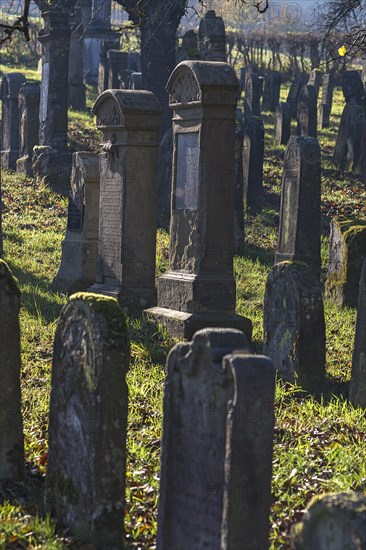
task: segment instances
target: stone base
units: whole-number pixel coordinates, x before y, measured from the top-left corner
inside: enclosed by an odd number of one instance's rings
[[[157,293],[155,288],[123,288],[116,286],[108,285],[100,283],[95,283],[87,290],[92,293],[101,294],[113,297],[118,301],[125,314],[130,315],[141,315],[144,310],[155,305],[157,301]]]
[[[251,342],[252,330],[252,323],[250,319],[235,314],[215,313],[192,314],[159,307],[154,307],[144,311],[144,317],[148,320],[164,327],[172,337],[175,337],[181,340],[184,339],[190,340],[197,331],[204,328],[220,328],[224,329],[233,328],[242,331]]]
[[[30,156],[26,156],[19,158],[16,162],[16,172],[22,174],[31,176],[33,175],[32,164],[32,160]]]
[[[48,146],[35,146],[33,152],[32,166],[34,174],[39,180],[43,180],[52,190],[61,195],[65,196],[69,196],[71,188],[70,186],[70,182],[72,166],[72,151],[59,151]]]

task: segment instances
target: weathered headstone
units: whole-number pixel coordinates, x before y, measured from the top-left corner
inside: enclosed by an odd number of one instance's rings
[[[16,282],[5,262],[0,259],[0,387],[0,481],[11,479],[18,480],[24,476],[24,450],[21,405],[20,370],[21,366],[20,333],[19,321],[20,299],[20,292]]]
[[[296,118],[297,114],[298,98],[302,87],[306,84],[308,80],[308,76],[302,73],[294,76],[291,82],[290,88],[288,94],[286,102],[290,104],[291,110],[291,114],[292,118]]]
[[[200,59],[200,52],[198,48],[198,37],[195,31],[191,29],[184,34],[182,38],[182,43],[177,51],[176,55],[176,59],[177,63],[189,59]]]
[[[98,72],[98,93],[99,95],[109,88],[109,70],[107,54],[109,50],[114,49],[118,47],[118,42],[115,40],[105,40],[101,42],[99,52],[100,58]],[[119,86],[116,87],[119,88]]]
[[[313,498],[309,505],[301,523],[295,525],[293,530],[291,547],[295,550],[363,550],[366,546],[366,496],[350,491],[342,493],[322,495]]]
[[[147,91],[107,90],[97,99],[93,111],[97,118],[97,128],[103,132],[103,152],[100,156],[100,201],[98,261],[96,282],[91,291],[114,296],[129,313],[137,313],[143,309],[156,304],[155,273],[157,190],[158,137],[161,108],[154,94]]]
[[[129,89],[134,90],[142,90],[143,88],[142,73],[140,72],[134,72],[130,74],[129,83]]]
[[[236,112],[235,152],[235,205],[234,228],[234,236],[235,254],[244,254],[244,193],[243,170],[243,150],[244,128],[244,119],[242,111],[238,108]]]
[[[214,10],[209,10],[201,20],[200,23],[198,33],[198,43],[201,59],[205,61],[226,62],[226,35],[224,22],[222,18],[217,16]]]
[[[261,82],[259,76],[255,73],[249,73],[246,79],[245,87],[244,108],[244,117],[246,121],[252,116],[259,117],[261,113],[260,110],[261,88]]]
[[[320,219],[321,215],[320,206],[321,184],[321,156],[319,144],[316,138],[291,136],[287,146],[284,162],[284,171],[282,184],[278,250],[276,254],[276,263],[286,260],[293,260],[307,263],[314,271],[319,277],[321,268],[320,251]]]
[[[46,507],[57,519],[58,524],[83,540],[101,548],[114,547],[123,548],[123,521],[125,490],[126,440],[128,399],[128,392],[125,379],[129,364],[130,344],[124,315],[116,301],[110,298],[81,293],[73,295],[61,312],[55,336],[50,407],[48,462],[46,481]]]
[[[267,279],[264,302],[264,353],[270,357],[281,379],[292,383],[296,383],[307,389],[314,389],[323,381],[325,374],[325,332],[324,311],[320,284],[312,269],[300,262],[291,262],[287,261],[279,263],[273,267]]]
[[[289,103],[284,102],[280,102],[276,108],[274,129],[275,137],[275,145],[287,145],[289,139],[291,134],[291,107]]]
[[[72,24],[72,30],[70,38],[69,63],[68,84],[68,98],[69,106],[75,110],[82,111],[86,111],[86,88],[84,82],[83,43],[83,36],[84,34],[81,22],[81,14],[79,10],[75,10],[78,15],[74,16]]]
[[[359,73],[356,69],[351,71],[344,71],[342,79],[342,89],[343,93],[346,103],[354,103],[358,105],[365,105],[365,90]]]
[[[362,106],[350,101],[345,106],[342,114],[333,158],[341,170],[347,171],[351,171],[355,170],[358,164],[361,153],[361,146],[363,133],[363,129],[366,119],[366,109]]]
[[[313,86],[315,91],[316,99],[318,99],[319,92],[321,84],[322,84],[323,74],[319,69],[313,69],[310,74],[308,82],[309,85]]]
[[[68,220],[65,239],[62,244],[62,255],[60,268],[52,284],[53,290],[72,293],[78,290],[85,290],[95,282],[98,250],[99,204],[99,154],[87,152],[73,153],[73,166],[71,180],[71,195],[69,199]]]
[[[266,74],[264,80],[264,86],[262,102],[262,111],[268,111],[275,112],[275,111],[280,100],[280,94],[282,78],[280,72],[272,70],[269,70]]]
[[[334,74],[332,73],[327,73],[323,75],[322,92],[322,104],[326,104],[328,105],[331,113],[333,99],[334,83]]]
[[[251,321],[235,314],[236,296],[236,286],[233,274],[235,187],[235,121],[237,97],[237,79],[232,68],[226,64],[195,61],[184,61],[178,65],[170,77],[167,87],[170,98],[170,105],[174,112],[173,122],[174,142],[172,192],[172,216],[170,230],[169,272],[159,278],[158,289],[158,307],[145,312],[150,319],[165,325],[168,331],[180,338],[189,338],[200,328],[211,326],[224,326],[238,328],[250,335]]]
[[[207,329],[195,333],[192,342],[176,345],[169,354],[164,399],[164,410],[157,545],[158,550],[168,549],[181,550],[204,548],[212,550],[225,550],[242,548],[263,550],[268,549],[270,496],[273,439],[274,369],[267,357],[251,355],[244,335],[240,331]]]
[[[360,175],[363,181],[366,181],[366,116],[363,116],[359,123],[357,127],[358,134],[359,152],[358,158],[355,160],[353,168],[354,173]]]
[[[20,142],[19,153],[20,158],[16,162],[16,168],[17,172],[30,175],[32,174],[32,155],[34,146],[38,145],[39,126],[40,85],[27,82],[21,86],[18,97],[19,111],[19,138]]]
[[[20,146],[19,135],[19,111],[18,98],[20,87],[26,80],[25,76],[20,73],[8,73],[2,78],[0,91],[0,95],[2,103],[1,134],[1,168],[4,169],[16,170],[16,161],[19,157],[19,150]]]
[[[325,104],[321,103],[318,108],[318,129],[321,129],[328,128],[330,124],[330,117],[331,109],[329,104]]]
[[[173,152],[173,131],[170,127],[164,134],[159,146],[158,178],[158,208],[157,219],[158,227],[169,230],[170,220],[171,198],[172,174]]]
[[[127,81],[128,59],[128,53],[115,50],[108,50],[107,54],[108,72],[108,89],[123,89],[127,88]]]
[[[365,331],[366,323],[366,256],[363,262],[359,283],[359,293],[357,309],[357,317],[356,330],[352,361],[352,373],[349,394],[350,402],[355,406],[359,406],[366,409],[366,329]]]
[[[303,136],[317,137],[317,99],[315,87],[311,85],[304,85],[301,89],[298,100],[297,121],[297,134]]]
[[[331,221],[330,232],[330,250],[328,271],[325,289],[327,297],[340,306],[347,305],[353,307],[357,307],[359,291],[359,282],[363,260],[366,255],[366,221],[341,217],[336,217]]]
[[[244,124],[243,147],[243,180],[244,202],[247,207],[254,207],[259,204],[263,193],[263,171],[264,149],[264,126],[261,118],[252,116]]]

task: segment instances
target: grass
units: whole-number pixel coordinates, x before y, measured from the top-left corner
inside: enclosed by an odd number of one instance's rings
[[[65,301],[64,295],[51,292],[50,285],[60,263],[61,245],[66,226],[67,202],[31,179],[4,171],[2,179],[4,209],[5,257],[19,282],[22,294],[21,322],[22,336],[22,392],[27,474],[24,483],[2,485],[0,493],[0,548],[56,549],[81,547],[78,542],[55,528],[54,522],[44,514],[42,492],[47,462],[47,435],[53,338],[60,310]],[[351,489],[366,492],[366,420],[364,412],[349,405],[347,398],[356,316],[355,309],[337,307],[325,300],[327,335],[327,382],[315,397],[295,387],[277,384],[271,520],[271,550],[288,549],[290,526],[300,519],[307,504],[314,494]],[[166,356],[174,342],[141,321],[129,319],[132,355],[128,379],[130,397],[129,404],[126,509],[125,519],[126,537],[131,548],[154,549],[156,533],[163,389]],[[246,254],[234,261],[237,286],[237,311],[251,318],[254,326],[253,347],[259,353],[262,349],[263,333],[262,329],[264,285],[273,262],[277,239],[279,204],[284,148],[273,144],[273,114],[264,112],[266,139],[264,174],[265,198],[260,212],[246,212]],[[320,132],[323,167],[322,190],[322,278],[324,282],[329,250],[329,221],[337,213],[365,216],[365,183],[354,175],[340,173],[332,164],[331,157],[342,106],[342,93],[336,89],[331,128]],[[94,128],[94,117],[89,113],[70,112],[70,144],[76,149],[96,150],[101,137]],[[166,271],[169,240],[165,231],[159,231],[157,238],[157,275]],[[88,107],[93,106],[92,90],[88,90]],[[288,88],[284,85],[281,96],[285,99]]]

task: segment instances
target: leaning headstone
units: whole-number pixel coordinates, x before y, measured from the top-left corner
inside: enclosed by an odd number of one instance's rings
[[[71,194],[69,198],[68,221],[65,238],[62,244],[62,255],[60,268],[52,284],[53,290],[68,293],[72,293],[78,290],[85,290],[95,282],[98,248],[99,202],[99,154],[86,152],[73,153],[73,166],[71,180]]]
[[[171,198],[172,173],[173,153],[173,132],[172,128],[168,128],[164,134],[159,146],[158,178],[158,211],[157,215],[158,219],[157,223],[159,228],[163,228],[169,231],[170,220]]]
[[[328,128],[330,124],[330,118],[331,108],[329,104],[325,104],[321,103],[319,106],[318,111],[318,129],[321,129]]]
[[[19,109],[18,98],[20,87],[26,80],[25,76],[20,73],[9,73],[4,75],[1,81],[0,96],[2,103],[1,132],[1,168],[4,169],[16,170],[16,161],[19,157],[19,150],[20,146],[19,137]]]
[[[275,140],[275,145],[287,145],[289,139],[291,134],[291,108],[289,103],[284,102],[280,102],[276,108],[274,128]]]
[[[280,100],[280,94],[282,78],[280,72],[272,70],[269,70],[266,74],[264,78],[264,86],[262,102],[262,111],[268,111],[275,112],[277,106]]]
[[[244,109],[244,117],[246,121],[252,116],[259,117],[261,113],[260,109],[261,89],[261,84],[260,77],[255,73],[250,73],[247,77],[245,86]]]
[[[127,80],[128,58],[128,53],[115,50],[108,50],[107,54],[108,76],[108,89],[117,89],[121,88],[123,89],[127,88]]]
[[[297,134],[303,136],[317,137],[317,99],[315,87],[310,85],[304,85],[301,90],[298,98],[297,121]]]
[[[267,549],[269,544],[269,519],[273,440],[275,376],[272,364],[266,357],[251,355],[244,335],[240,331],[207,329],[195,333],[192,342],[176,345],[169,354],[164,399],[164,411],[158,520],[157,550],[199,549],[224,550],[244,548]]]
[[[217,16],[214,10],[209,10],[201,20],[200,23],[198,33],[198,45],[201,59],[207,61],[226,62],[226,35],[224,22],[222,18]]]
[[[234,229],[234,236],[235,254],[244,254],[244,193],[243,170],[243,150],[244,128],[244,119],[242,111],[238,108],[236,112],[235,150],[235,206]]]
[[[21,480],[24,474],[24,450],[21,405],[20,370],[21,366],[20,333],[19,319],[20,301],[20,292],[16,282],[5,262],[0,259],[0,387],[0,482],[4,480]]]
[[[284,170],[282,183],[278,250],[276,254],[276,263],[286,260],[293,260],[307,263],[319,277],[321,269],[320,248],[320,224],[321,212],[320,207],[321,185],[321,156],[319,144],[316,138],[291,136],[287,146],[284,162]]]
[[[116,297],[123,308],[130,313],[137,313],[145,308],[156,304],[155,271],[156,236],[157,185],[158,140],[161,108],[154,94],[148,91],[106,90],[96,101],[93,111],[97,118],[97,128],[103,132],[102,152],[100,156],[100,202],[98,259],[96,281],[91,291]]]
[[[348,491],[342,493],[322,495],[313,498],[309,505],[301,523],[295,525],[292,534],[292,543],[291,547],[295,550],[363,550],[366,546],[366,495]]]
[[[326,296],[338,305],[343,306],[357,307],[359,292],[359,282],[363,260],[366,255],[366,221],[341,217],[336,217],[331,221],[330,230],[330,251],[327,278],[325,286]]]
[[[244,202],[247,207],[254,207],[259,204],[263,194],[263,172],[264,150],[264,126],[261,118],[252,116],[244,123],[243,146],[243,180]]]
[[[18,99],[19,103],[19,135],[20,143],[19,154],[20,158],[16,162],[16,168],[17,172],[29,175],[32,175],[32,160],[33,148],[38,144],[39,128],[39,115],[40,93],[40,85],[27,82],[21,86]]]
[[[333,73],[327,73],[323,75],[322,94],[322,104],[326,104],[329,105],[329,109],[331,113],[333,99],[334,83],[334,77]]]
[[[280,378],[291,383],[295,383],[307,389],[315,389],[317,385],[323,381],[325,374],[325,330],[324,311],[320,284],[312,269],[300,262],[291,262],[287,261],[279,263],[273,267],[267,279],[264,302],[264,315],[263,319],[264,333],[264,353],[271,358]]]
[[[237,80],[234,70],[225,63],[213,63],[197,61],[184,61],[178,65],[170,77],[167,87],[170,98],[170,105],[174,112],[173,123],[173,153],[172,205],[170,234],[169,271],[158,279],[158,306],[145,312],[150,319],[165,326],[170,333],[180,338],[190,338],[198,329],[210,326],[224,326],[238,328],[250,335],[251,321],[235,314],[236,298],[236,286],[233,274],[235,185],[235,121],[237,98]]]
[[[342,89],[343,93],[346,103],[353,103],[359,105],[364,105],[365,101],[365,90],[359,73],[356,69],[351,71],[344,71],[342,79]]]
[[[126,441],[128,392],[125,380],[129,365],[130,344],[124,315],[116,301],[110,298],[81,293],[73,295],[61,312],[55,336],[53,359],[49,425],[48,465],[46,479],[46,508],[56,518],[59,525],[70,530],[73,535],[100,548],[123,547],[123,519],[125,492]]]
[[[355,406],[366,408],[366,329],[365,331],[366,323],[366,256],[363,262],[359,283],[359,293],[357,309],[357,317],[356,330],[352,361],[352,371],[349,395],[350,402]]]
[[[302,73],[294,76],[291,82],[290,88],[288,94],[286,102],[290,104],[292,118],[296,118],[297,112],[298,98],[302,87],[306,84],[308,80],[308,76]]]

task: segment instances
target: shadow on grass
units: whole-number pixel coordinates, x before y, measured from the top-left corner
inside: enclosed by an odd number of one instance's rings
[[[268,267],[272,267],[274,264],[274,252],[259,246],[251,244],[246,244],[244,253],[242,257],[247,257],[254,261],[257,260],[262,264]]]

